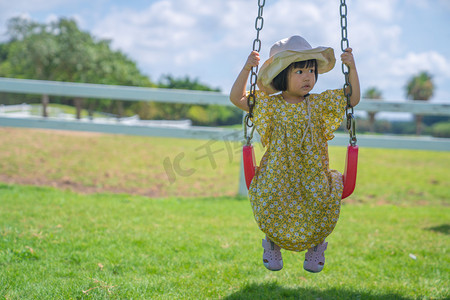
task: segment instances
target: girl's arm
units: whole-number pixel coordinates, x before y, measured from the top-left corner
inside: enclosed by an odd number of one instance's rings
[[[352,94],[350,97],[350,105],[355,106],[359,103],[360,99],[360,88],[359,79],[358,75],[354,58],[352,53],[352,49],[351,48],[347,48],[344,53],[342,53],[341,57],[342,63],[343,63],[348,67],[349,71],[349,82],[351,86],[352,90]],[[349,91],[345,91],[346,93]]]
[[[260,60],[259,53],[254,50],[249,56],[247,60],[245,65],[239,74],[234,83],[230,92],[230,99],[232,103],[244,111],[248,111],[249,109],[247,102],[246,89],[247,82],[252,68],[258,66]]]

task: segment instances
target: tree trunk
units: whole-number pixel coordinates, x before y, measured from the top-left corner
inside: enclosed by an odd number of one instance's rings
[[[78,120],[81,119],[81,115],[82,105],[83,99],[81,98],[76,98],[74,99],[76,110],[76,117]]]
[[[374,133],[375,131],[375,114],[377,113],[373,112],[368,112],[369,120],[369,129],[371,133]]]
[[[93,120],[94,116],[93,118],[94,110],[94,100],[90,99],[92,100],[88,101],[89,102],[88,109],[88,115],[90,120]]]
[[[117,101],[117,107],[118,115],[118,119],[120,119],[123,115],[123,105],[122,101]]]
[[[42,103],[42,116],[46,118],[48,117],[48,112],[49,96],[47,95],[42,95],[41,101]]]
[[[421,115],[417,115],[415,116],[416,122],[416,135],[421,135],[422,131],[422,122],[423,116]]]

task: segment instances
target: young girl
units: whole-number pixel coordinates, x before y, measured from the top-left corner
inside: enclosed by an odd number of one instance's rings
[[[323,47],[312,48],[306,40],[299,36],[293,36],[275,43],[270,50],[270,57],[261,67],[258,76],[258,86],[252,120],[261,138],[262,143],[267,149],[249,188],[249,196],[255,219],[259,227],[266,235],[262,242],[264,250],[263,261],[266,268],[273,271],[281,270],[283,264],[280,248],[293,251],[308,251],[305,256],[304,269],[310,272],[319,272],[323,269],[325,261],[324,252],[327,247],[325,239],[333,230],[339,217],[343,182],[342,175],[335,170],[329,170],[328,146],[326,142],[334,137],[333,132],[339,128],[345,114],[346,98],[342,89],[328,90],[319,94],[309,94],[315,85],[318,75],[332,70],[335,64],[333,48]],[[248,111],[246,84],[252,67],[259,66],[259,54],[254,50],[249,56],[245,65],[236,80],[230,93],[230,101],[243,110]],[[352,90],[350,101],[353,107],[360,101],[360,86],[352,50],[348,48],[341,56],[341,60],[349,69],[349,80]]]

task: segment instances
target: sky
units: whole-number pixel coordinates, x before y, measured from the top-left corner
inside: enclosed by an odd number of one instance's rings
[[[169,74],[176,77],[188,76],[214,88],[220,88],[222,92],[228,93],[237,75],[242,68],[251,50],[256,35],[255,21],[258,11],[258,0],[71,0],[0,0],[0,41],[7,41],[6,26],[8,19],[19,16],[43,23],[48,23],[62,17],[75,19],[79,27],[99,39],[109,39],[114,50],[120,50],[137,63],[138,68],[154,82],[159,81],[163,75]],[[431,102],[450,102],[450,0],[347,0],[348,12],[348,39],[354,53],[363,93],[372,86],[380,90],[384,99],[394,101],[406,100],[405,86],[408,80],[421,71],[428,71],[433,77],[435,92]],[[263,12],[264,22],[260,37],[262,43],[261,60],[267,59],[271,45],[281,39],[294,35],[302,35],[313,47],[326,46],[334,48],[337,61],[335,68],[331,72],[320,75],[313,92],[320,92],[327,89],[341,88],[344,82],[339,58],[341,33],[339,8],[340,0],[266,0]]]

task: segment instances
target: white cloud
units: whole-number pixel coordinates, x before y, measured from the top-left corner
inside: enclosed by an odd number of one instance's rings
[[[435,98],[442,100],[448,99],[449,93],[445,91],[445,84],[450,80],[450,61],[443,55],[435,51],[429,51],[418,53],[410,52],[398,57],[391,55],[387,52],[377,55],[358,64],[362,91],[364,92],[368,87],[375,86],[381,90],[385,99],[392,100],[397,100],[404,99],[405,95],[405,85],[410,78],[422,71],[428,71],[433,77],[436,88]]]
[[[138,64],[144,72],[154,78],[169,73],[177,76],[189,74],[189,76],[196,77],[212,82],[212,85],[223,84],[219,78],[224,77],[223,68],[229,68],[233,66],[230,60],[234,50],[250,49],[254,23],[254,19],[248,17],[246,10],[251,6],[248,1],[242,0],[221,1],[213,0],[206,2],[202,0],[189,1],[175,0],[162,0],[153,2],[143,9],[115,9],[109,12],[93,26],[93,33],[99,37],[113,39],[113,47],[120,49],[138,62]]]
[[[395,18],[397,7],[398,0],[379,0],[375,1],[356,1],[351,3],[355,6],[358,12],[363,16],[380,21],[386,22],[387,21],[391,21]]]
[[[271,6],[266,9],[266,25],[268,39],[272,41],[276,41],[295,34],[299,34],[305,37],[313,46],[330,44],[335,39],[336,33],[340,33],[338,12],[339,6],[327,1],[322,0],[318,1],[304,1],[300,2],[295,0],[281,0],[276,2]]]
[[[221,84],[226,92],[251,49],[252,43],[256,35],[254,24],[257,13],[257,3],[243,0],[217,1],[211,0],[207,4],[203,1],[160,0],[152,3],[145,9],[138,11],[130,9],[112,11],[96,24],[94,31],[96,35],[113,38],[114,45],[138,60],[142,67],[152,74],[170,73],[175,75],[188,74],[214,84]],[[361,1],[348,3],[348,30],[350,45],[354,50],[363,87],[375,85],[399,97],[402,93],[403,86],[407,79],[417,68],[417,61],[425,61],[436,70],[442,73],[445,58],[437,52],[424,54],[414,60],[417,55],[400,56],[405,46],[400,42],[404,30],[397,21],[398,13],[398,1],[382,1]],[[297,0],[280,0],[272,3],[267,2],[264,11],[264,27],[261,33],[263,59],[267,58],[270,46],[277,40],[295,34],[304,35],[313,46],[332,46],[339,57],[341,32],[340,24],[339,5],[325,0],[305,1],[300,4]],[[338,59],[335,70],[319,80],[318,88],[333,88],[341,84],[340,64]]]
[[[50,14],[46,17],[45,22],[46,23],[50,23],[58,21],[59,18],[60,17],[55,14]]]
[[[30,0],[15,0],[13,1],[0,1],[0,26],[5,26],[8,19],[18,16],[25,16],[32,15],[36,12],[43,10],[49,9],[64,3],[64,1],[58,0],[37,0],[30,3]]]
[[[427,52],[419,53],[408,52],[404,57],[393,61],[392,65],[390,69],[391,74],[398,76],[403,76],[416,74],[421,71],[427,71],[431,74],[439,74],[439,76],[450,78],[450,61],[445,57],[439,53],[432,51]]]
[[[94,31],[96,35],[113,39],[113,45],[128,53],[137,54],[139,59],[149,63],[157,63],[165,60],[177,63],[182,63],[184,58],[188,61],[193,62],[205,55],[201,53],[208,44],[212,31],[217,25],[214,21],[214,15],[207,15],[213,11],[207,7],[200,9],[194,6],[196,1],[174,1],[162,0],[149,5],[146,9],[139,11],[130,9],[124,10],[116,10],[106,16],[95,25]]]
[[[255,24],[258,8],[258,0],[151,0],[147,1],[93,0],[80,0],[69,2],[62,0],[28,0],[0,1],[0,33],[5,30],[4,22],[7,18],[22,14],[41,22],[53,20],[57,17],[74,17],[82,29],[88,31],[97,37],[111,39],[113,47],[122,51],[135,61],[143,72],[156,79],[162,74],[196,77],[212,86],[220,86],[226,93],[251,50],[253,40],[256,36]],[[450,54],[446,39],[428,39],[426,45],[418,44],[414,37],[437,33],[426,28],[439,28],[443,37],[449,33],[450,22],[445,18],[446,12],[450,12],[450,0],[429,1],[425,0],[386,0],[368,1],[348,0],[348,36],[350,45],[354,50],[362,87],[376,86],[383,90],[387,98],[403,97],[403,87],[408,77],[424,69],[435,75],[439,93],[447,96],[450,83]],[[335,70],[320,78],[316,89],[337,88],[343,83],[339,59],[341,34],[339,1],[321,0],[265,0],[264,17],[264,27],[261,33],[262,46],[261,55],[263,60],[267,58],[270,46],[276,41],[294,34],[302,35],[314,46],[332,46],[338,59]],[[426,26],[417,26],[415,22],[420,19]],[[438,20],[429,18],[439,16]]]

